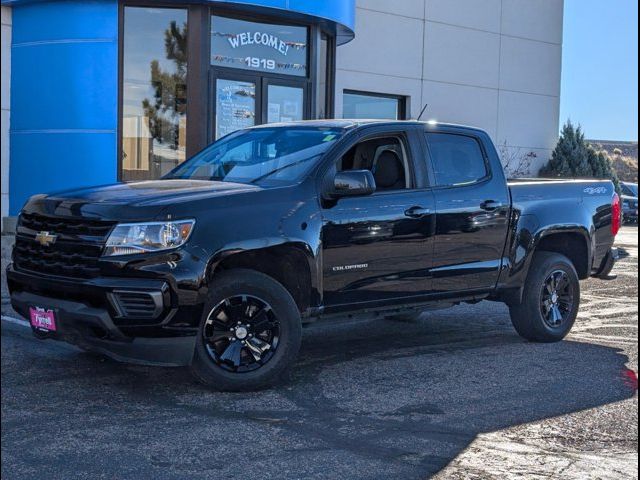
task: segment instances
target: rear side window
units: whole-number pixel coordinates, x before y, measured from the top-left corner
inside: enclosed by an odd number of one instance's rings
[[[436,186],[461,186],[473,184],[487,177],[488,172],[483,153],[478,141],[471,137],[462,135],[439,133],[427,133],[427,139],[435,175]]]

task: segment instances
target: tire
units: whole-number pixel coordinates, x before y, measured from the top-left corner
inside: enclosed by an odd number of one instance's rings
[[[302,330],[299,309],[287,290],[271,277],[255,271],[238,269],[216,275],[209,287],[208,297],[200,324],[191,370],[195,378],[207,386],[219,391],[255,391],[276,385],[284,379],[297,358],[301,342]],[[262,331],[263,326],[271,329]]]
[[[574,266],[570,260],[561,254],[546,252],[539,252],[534,255],[531,267],[525,283],[522,302],[510,307],[511,320],[517,332],[524,338],[530,341],[544,343],[558,342],[564,339],[572,329],[578,314],[580,303],[580,282]],[[559,299],[550,293],[555,289],[545,287],[550,281],[552,286],[555,278],[556,285],[564,286],[565,282],[569,285],[572,299],[570,307],[565,304],[568,297],[565,293],[570,290],[561,289],[562,294]],[[557,320],[560,313],[561,320]]]

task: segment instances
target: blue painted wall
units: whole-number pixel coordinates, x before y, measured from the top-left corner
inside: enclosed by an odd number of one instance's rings
[[[116,182],[117,135],[118,61],[117,33],[118,29],[118,6],[116,0],[95,1],[63,1],[21,4],[13,5],[13,18],[10,153],[10,215],[17,214],[28,197],[34,194],[84,186]]]

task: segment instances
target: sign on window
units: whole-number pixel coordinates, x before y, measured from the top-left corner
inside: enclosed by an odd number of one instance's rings
[[[212,16],[211,46],[211,64],[217,66],[298,76],[307,76],[307,62],[308,32],[306,27],[256,23],[248,21],[216,16]]]

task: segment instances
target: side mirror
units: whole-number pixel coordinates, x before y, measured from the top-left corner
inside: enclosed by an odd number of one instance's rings
[[[375,180],[370,170],[352,170],[339,172],[334,176],[333,188],[329,195],[334,199],[353,196],[365,196],[373,194],[376,190]]]

